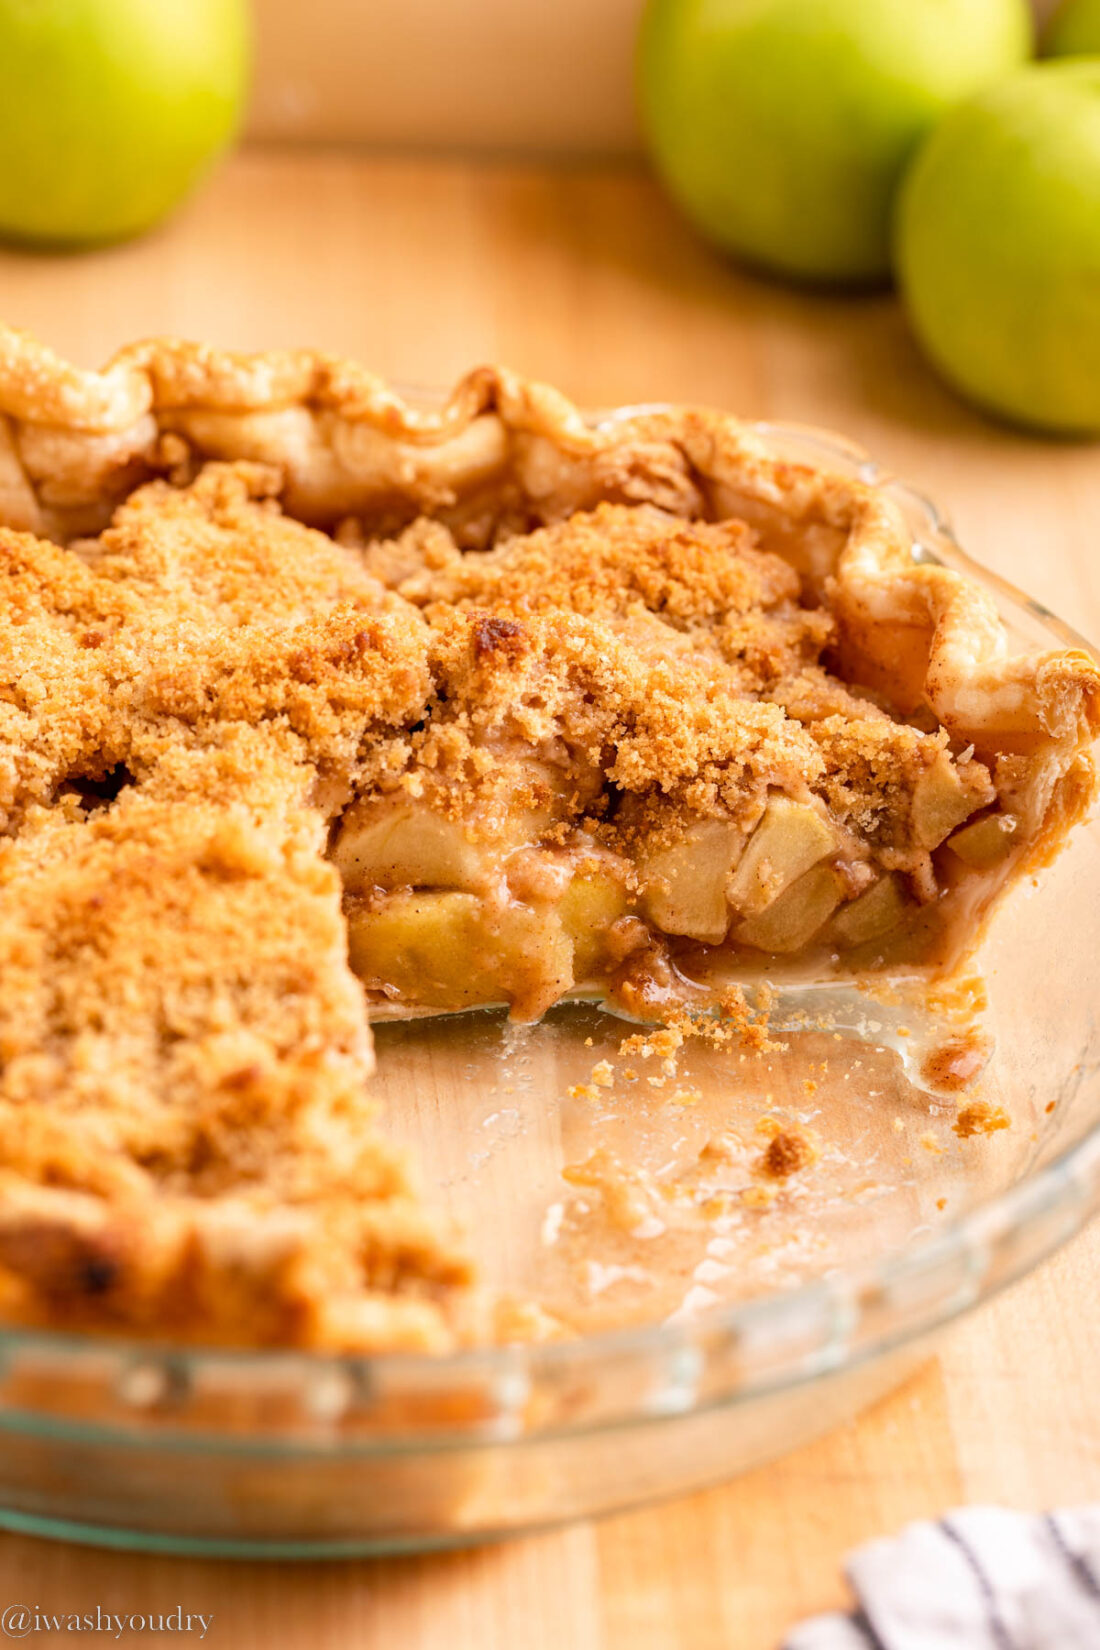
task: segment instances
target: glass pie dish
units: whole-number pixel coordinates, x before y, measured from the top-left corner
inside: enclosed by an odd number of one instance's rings
[[[1013,1126],[968,1138],[922,1082],[922,1061],[958,1004],[928,1015],[904,986],[871,995],[850,983],[780,989],[771,1012],[784,1049],[734,1058],[720,1050],[694,1050],[676,1096],[642,1086],[622,1111],[583,1078],[623,1034],[621,1021],[584,1005],[564,1007],[522,1032],[487,1012],[379,1028],[378,1089],[394,1126],[412,1143],[445,1202],[470,1225],[489,1281],[560,1305],[582,1332],[574,1338],[440,1356],[327,1357],[297,1353],[210,1351],[23,1330],[0,1333],[0,1526],[121,1546],[260,1556],[319,1556],[430,1548],[485,1539],[619,1508],[728,1477],[819,1434],[904,1379],[951,1320],[1018,1277],[1081,1227],[1100,1201],[1100,1038],[1094,1013],[1100,971],[1090,915],[1100,894],[1100,829],[1091,821],[1035,887],[1018,887],[996,919],[976,962],[989,994],[980,1018],[994,1050],[981,1087]],[[616,1180],[641,1196],[695,1172],[711,1141],[734,1124],[751,1136],[777,1121],[813,1128],[821,1161],[806,1189],[739,1205],[734,1220],[707,1230],[668,1218],[640,1236],[607,1220],[609,1180],[590,1168],[595,1153],[613,1154]],[[779,455],[839,470],[887,488],[908,517],[915,561],[941,561],[979,579],[994,598],[1012,640],[1026,647],[1085,645],[1047,610],[969,562],[932,506],[838,439],[790,426],[759,425],[756,430]]]

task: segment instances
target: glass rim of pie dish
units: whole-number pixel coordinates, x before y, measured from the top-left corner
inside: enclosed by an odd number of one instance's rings
[[[76,1332],[0,1326],[0,1429],[78,1441],[86,1438],[271,1456],[335,1451],[363,1456],[522,1444],[705,1413],[860,1366],[938,1329],[1017,1280],[1078,1232],[1100,1205],[1100,1121],[1048,1161],[940,1226],[902,1245],[796,1284],[685,1316],[546,1342],[493,1344],[442,1354],[371,1354],[179,1344]],[[754,421],[749,426],[766,442],[888,490],[911,524],[914,561],[946,563],[976,579],[1000,601],[1023,611],[1053,645],[1098,651],[1042,605],[966,555],[942,513],[923,494],[885,471],[859,446],[829,432],[788,422]],[[13,1368],[52,1368],[61,1393],[83,1388],[79,1406],[45,1391],[30,1408],[3,1395]],[[590,415],[599,424],[655,409],[633,406]],[[232,1422],[220,1416],[221,1398],[236,1398]]]

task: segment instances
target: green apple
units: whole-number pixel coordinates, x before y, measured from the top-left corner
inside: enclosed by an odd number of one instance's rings
[[[1065,0],[1049,22],[1041,45],[1045,56],[1100,55],[1100,0]]]
[[[1028,66],[950,114],[923,147],[903,187],[898,212],[897,269],[914,328],[934,362],[952,383],[983,406],[1018,423],[1067,434],[1100,433],[1100,58],[1075,58]]]
[[[235,131],[246,87],[249,50],[248,0],[0,0],[0,234],[27,241],[74,245],[114,240],[138,233],[161,219],[191,188]]]
[[[648,0],[639,38],[638,84],[641,119],[659,171],[688,216],[719,245],[789,276],[837,282],[878,280],[889,274],[891,206],[904,165],[920,140],[950,106],[1027,59],[1031,42],[1031,19],[1026,0]]]

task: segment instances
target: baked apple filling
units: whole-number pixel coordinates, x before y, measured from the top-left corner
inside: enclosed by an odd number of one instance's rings
[[[534,840],[505,849],[479,846],[460,826],[402,804],[376,805],[369,826],[349,820],[337,834],[333,857],[342,874],[351,966],[365,983],[379,1018],[405,1010],[454,1010],[505,1003],[519,1019],[536,1019],[562,997],[607,997],[632,1010],[658,1012],[679,999],[686,1005],[713,998],[734,977],[779,976],[812,966],[818,973],[950,961],[964,936],[950,933],[951,915],[994,892],[987,873],[1007,867],[1015,825],[1011,816],[991,812],[944,842],[957,860],[903,874],[889,867],[820,806],[775,793],[752,832],[718,818],[688,823],[669,845],[632,855],[580,841],[544,847]],[[983,807],[981,788],[966,789],[955,779],[955,806]],[[966,883],[970,898],[959,899],[967,868],[986,873],[984,889]]]
[[[903,716],[880,689],[858,692],[830,668],[839,650],[837,618],[803,578],[741,521],[687,524],[651,507],[601,506],[470,556],[434,535],[431,567],[415,567],[417,531],[391,546],[370,545],[374,564],[401,568],[397,591],[422,612],[429,630],[432,690],[414,729],[381,740],[373,755],[382,782],[349,805],[333,830],[331,856],[342,877],[350,959],[379,1016],[505,1003],[517,1018],[536,1019],[562,997],[595,996],[642,1015],[718,999],[735,979],[949,964],[958,957],[1011,864],[1018,833],[988,764],[920,707]]]

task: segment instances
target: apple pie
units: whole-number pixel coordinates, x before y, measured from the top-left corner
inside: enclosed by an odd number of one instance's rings
[[[1011,655],[993,602],[979,584],[912,554],[906,525],[884,489],[778,458],[754,429],[718,412],[670,407],[589,421],[554,390],[490,367],[471,372],[437,413],[416,412],[363,369],[311,352],[240,357],[170,340],[134,345],[96,374],[69,367],[23,334],[0,329],[0,967],[0,1312],[6,1319],[204,1340],[362,1349],[447,1347],[487,1330],[455,1235],[432,1213],[369,1106],[370,1019],[501,1006],[530,1021],[564,998],[591,997],[643,1020],[714,1010],[745,980],[953,971],[972,952],[1003,889],[1050,858],[1093,799],[1100,671],[1083,650]]]

